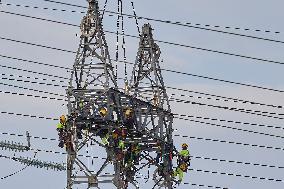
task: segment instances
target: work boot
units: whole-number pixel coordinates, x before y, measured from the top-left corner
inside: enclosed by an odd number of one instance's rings
[[[62,148],[64,147],[64,142],[62,141],[60,141],[58,145],[61,149]]]

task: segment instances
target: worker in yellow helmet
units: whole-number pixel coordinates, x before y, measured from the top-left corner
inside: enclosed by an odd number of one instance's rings
[[[64,131],[65,133],[67,119],[66,119],[65,115],[61,115],[59,119],[61,121],[57,124],[57,128],[59,139],[59,144],[58,146],[62,148],[64,147]]]
[[[174,170],[174,174],[175,178],[177,175],[179,178],[178,183],[181,183],[183,179],[184,175],[184,172],[187,172],[188,167],[190,164],[190,154],[188,150],[188,146],[185,142],[183,145],[182,143],[182,150],[179,152],[178,157],[178,165],[175,171]]]
[[[129,131],[134,129],[134,123],[133,110],[132,108],[128,108],[124,111],[125,121],[124,119],[124,124],[128,130]]]

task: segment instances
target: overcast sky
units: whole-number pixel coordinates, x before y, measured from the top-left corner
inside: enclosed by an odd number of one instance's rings
[[[171,42],[197,47],[274,61],[284,62],[283,46],[284,36],[284,27],[282,23],[284,2],[280,0],[263,1],[259,0],[241,0],[237,1],[227,0],[180,0],[176,1],[162,0],[134,0],[135,8],[138,16],[189,23],[205,28],[276,40],[278,42],[245,37],[157,22],[150,22],[154,30],[154,39]],[[189,73],[280,90],[284,90],[284,82],[283,65],[266,62],[171,45],[159,43],[162,53],[160,67]],[[8,38],[75,51],[78,47],[80,28],[27,18],[0,12],[0,37]],[[284,166],[284,150],[269,149],[185,138],[175,137],[175,142],[178,149],[183,142],[189,143],[191,155],[282,167]],[[248,87],[173,73],[163,72],[164,79],[167,86],[241,99],[268,104],[284,106],[284,93]],[[284,147],[283,138],[263,135],[187,121],[174,120],[175,134],[276,147]],[[85,9],[50,3],[40,0],[3,0],[0,9],[6,11],[70,23],[78,25],[84,14],[67,12],[73,10],[79,12]],[[0,93],[0,112],[4,111],[18,113],[57,118],[67,110],[63,103],[58,101]],[[266,117],[211,107],[172,102],[172,111],[175,113],[234,121],[254,123],[258,125],[267,125],[284,128],[283,119]],[[75,58],[75,54],[12,42],[0,39],[0,55],[9,56],[72,68]],[[280,189],[284,188],[284,181],[280,182],[189,171],[185,177],[185,182],[224,187],[235,189],[265,189],[269,188]],[[29,167],[21,173],[7,179],[0,181],[1,188],[37,188],[46,189],[50,188],[61,189],[66,186],[66,173],[50,171]],[[197,169],[284,180],[284,169],[205,160],[192,158],[192,169]],[[53,138],[57,138],[56,121],[29,118],[12,115],[0,114],[0,132],[23,134],[28,130],[32,135]],[[276,108],[245,103],[226,102],[212,99],[198,98],[207,96],[199,94],[178,91],[168,89],[169,94],[177,94],[173,97],[213,105],[219,105],[257,111],[274,113],[274,117],[283,118],[284,108]],[[66,77],[70,74],[64,70],[0,57],[0,65],[14,67]],[[199,119],[193,120],[202,121],[284,137],[283,129],[271,128]],[[2,83],[14,85],[61,94],[65,95],[65,88],[12,81],[1,79]],[[4,159],[0,159],[0,178],[25,167],[19,163]],[[32,139],[32,148],[50,150],[63,152],[55,142]],[[14,74],[8,78],[16,78],[20,76],[45,78],[49,80],[54,78],[1,67],[1,74]],[[131,38],[126,38],[127,54],[127,60],[134,62],[139,40]],[[63,163],[66,156],[40,152],[37,156],[38,159]],[[0,90],[5,91],[54,97],[55,96],[7,86],[0,84]],[[105,30],[116,31],[116,17],[106,14],[103,24]],[[126,34],[137,35],[137,29],[134,19],[125,18]],[[116,35],[105,33],[109,45],[111,56],[115,56]],[[7,3],[69,10],[65,12],[4,5]],[[0,141],[13,141],[26,143],[25,138],[1,135]],[[124,11],[132,15],[131,0],[124,0]],[[117,1],[113,0],[107,4],[107,10],[116,11]],[[85,0],[60,1],[79,5],[88,6]],[[22,153],[16,152],[15,156],[33,157],[33,152]],[[179,185],[180,189],[195,188],[204,188],[188,185]],[[13,156],[15,152],[1,151],[2,155]],[[141,182],[141,188],[151,187],[151,182],[145,184]],[[139,19],[139,27],[148,21]],[[53,82],[54,84],[67,85],[67,83]],[[118,75],[123,76],[125,71],[121,70]],[[102,9],[104,1],[100,0],[100,5]],[[0,75],[2,79],[8,75]]]

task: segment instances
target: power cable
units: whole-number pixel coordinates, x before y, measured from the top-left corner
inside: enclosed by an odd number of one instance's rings
[[[284,119],[284,118],[273,116],[270,115],[276,115],[280,116],[284,115],[284,114],[279,114],[272,112],[264,112],[256,110],[243,109],[230,107],[224,106],[219,106],[207,104],[191,101],[179,99],[175,99],[173,98],[169,100],[174,100],[174,102],[182,102],[188,104],[192,104],[197,105],[210,107],[219,108],[232,111],[247,113],[249,114],[262,116],[271,118],[280,119]],[[31,79],[40,80],[46,81],[57,82],[65,83],[66,81],[40,78],[33,77],[9,74],[0,74],[0,75],[5,76],[15,77]],[[60,85],[45,83],[44,84],[45,85],[50,85],[58,87]],[[30,81],[22,80],[16,80],[19,81],[29,82]],[[15,80],[13,79],[9,79],[6,77],[4,78],[1,79]],[[36,82],[35,83],[39,84],[43,84],[44,83],[40,83]],[[68,87],[66,86],[60,86],[63,87]],[[271,114],[269,115],[264,115],[266,114]],[[33,83],[34,83],[34,82],[30,82]],[[44,97],[47,98],[49,97]]]
[[[27,83],[37,84],[41,85],[52,86],[56,87],[67,88],[67,86],[60,85],[47,83],[33,81],[25,80],[11,78],[3,77],[1,78],[0,76],[0,79],[4,80],[15,81]]]
[[[175,134],[172,136],[176,136],[179,137],[192,139],[199,140],[214,142],[216,142],[228,144],[232,144],[244,146],[256,147],[261,148],[268,149],[279,150],[284,151],[284,148],[279,147],[275,147],[262,145],[253,144],[237,142],[232,141],[228,141],[224,140],[216,139],[207,138],[199,137],[184,135]]]
[[[207,173],[214,174],[226,175],[229,176],[240,177],[254,179],[264,180],[271,181],[280,182],[284,182],[284,180],[271,178],[258,177],[245,175],[244,177],[244,175],[228,173],[214,171],[210,171],[198,169],[192,169],[190,168],[189,170],[197,172]],[[67,155],[67,153],[63,152],[58,152],[50,150],[34,149],[30,149],[33,151],[49,153],[65,155]],[[103,159],[103,158],[88,156],[90,155],[84,156],[86,155],[76,155],[80,157],[91,158],[96,158]]]
[[[49,120],[58,121],[59,119],[47,117],[42,116],[38,116],[27,114],[17,113],[2,111],[0,111],[1,114],[15,115],[18,116],[27,117],[39,119],[44,119]]]
[[[67,79],[69,78],[65,77],[49,74],[40,72],[30,71],[32,70],[22,69],[18,68],[4,65],[0,65],[0,67],[4,68],[11,69],[15,70],[20,71],[31,73],[41,75],[52,77],[63,79]],[[61,82],[63,81],[58,81]]]
[[[247,178],[261,180],[269,181],[280,182],[284,182],[284,180],[280,179],[270,178],[260,177],[245,175],[238,174],[228,173],[223,172],[211,171],[206,170],[196,169],[189,168],[189,170],[197,172],[207,173],[214,174],[222,175],[231,176],[238,177]]]
[[[230,81],[222,79],[214,78],[211,77],[194,74],[177,71],[173,70],[165,69],[160,69],[169,72],[185,75],[201,78],[211,80],[222,82],[239,85],[249,87],[261,89],[275,92],[279,92],[283,93],[284,92],[283,90],[275,89],[264,87],[248,84],[246,84],[238,82]],[[33,43],[16,40],[2,37],[0,37],[0,39],[23,44],[29,45],[46,48],[49,49],[57,50],[70,53],[77,53],[74,51],[67,50],[65,49],[61,49],[44,45],[37,44]],[[127,63],[129,63],[128,61]],[[133,64],[132,62],[131,64]]]
[[[52,95],[64,97],[66,97],[66,95],[56,94],[58,93],[53,93],[45,91],[35,89],[24,87],[19,86],[15,85],[8,84],[0,82],[0,85],[7,86],[11,87],[16,88],[27,90],[36,92],[41,93]]]
[[[240,112],[255,115],[266,117],[278,119],[282,120],[283,119],[284,119],[283,117],[276,117],[279,116],[283,116],[284,114],[280,113],[280,114],[273,112],[264,112],[257,110],[251,110],[247,109],[239,108],[224,106],[214,105],[202,103],[187,100],[177,99],[173,99],[173,98],[171,99],[175,101],[173,102],[182,102],[182,103],[195,105],[211,107],[216,108],[227,110],[238,112]],[[276,116],[271,116],[273,115],[278,115]],[[271,115],[266,115],[266,114],[270,114]]]
[[[226,52],[221,51],[217,50],[210,49],[199,47],[183,44],[172,42],[165,41],[159,40],[154,40],[157,42],[165,44],[170,45],[187,48],[204,51],[220,54],[232,56],[249,59],[253,60],[257,60],[259,61],[272,63],[277,64],[284,64],[284,62],[277,61],[266,59],[254,57],[243,55]],[[0,13],[2,13],[14,15],[28,18],[55,23],[60,24],[66,25],[74,27],[79,27],[79,25],[69,23],[42,18],[21,14],[11,12],[7,11],[0,11]],[[125,34],[126,37],[129,37],[139,39],[139,36],[132,35],[128,34]],[[116,32],[105,30],[104,31],[104,32],[112,34],[116,34]],[[119,35],[122,35],[120,32]]]
[[[257,166],[271,168],[284,169],[284,166],[279,166],[271,165],[256,163],[246,162],[234,160],[230,160],[222,159],[207,157],[197,156],[189,156],[192,158],[197,159],[208,160],[221,162],[232,163],[244,165],[248,165]]]
[[[268,136],[278,138],[284,138],[283,136],[276,135],[260,132],[255,131],[251,130],[238,128],[234,127],[217,124],[200,121],[189,119],[190,118],[204,119],[207,120],[220,121],[220,119],[206,118],[208,117],[193,116],[181,114],[174,114],[177,119],[190,121],[192,122],[204,124],[214,126],[230,129],[246,132],[256,134]],[[36,95],[26,94],[13,92],[5,91],[1,91],[0,89],[0,93],[16,95],[30,97],[46,99],[61,101],[66,101],[66,99],[62,99],[51,97],[42,96]],[[225,121],[229,123],[234,123],[234,121],[221,120],[221,121]],[[284,129],[284,128],[280,127],[276,127],[279,128]],[[242,123],[243,122],[238,122],[238,124]],[[269,126],[269,128],[273,127],[274,126]],[[257,125],[255,124],[250,124],[253,125]],[[266,126],[265,124],[264,126]]]
[[[52,97],[48,97],[36,95],[28,94],[19,93],[15,92],[5,91],[0,90],[0,93],[7,94],[17,95],[22,96],[31,97],[38,98],[47,99],[61,101],[67,101],[67,99],[61,99]]]
[[[216,142],[229,144],[233,144],[237,145],[246,146],[262,148],[268,149],[279,150],[284,151],[284,148],[268,146],[263,145],[251,144],[238,142],[230,141],[215,139],[206,138],[198,137],[191,136],[185,135],[174,134],[173,136],[175,136],[185,138],[200,140]],[[16,113],[10,112],[0,111],[1,114],[15,115],[20,116],[34,118],[50,120],[53,120],[58,121],[58,119],[54,118],[45,117],[41,116],[37,116],[26,114]]]
[[[196,96],[181,94],[172,93],[170,94],[171,96],[180,95],[181,97],[185,97],[201,99],[214,100],[218,101],[231,102],[246,104],[256,105],[263,106],[271,107],[280,109],[284,109],[284,107],[281,105],[268,104],[257,102],[247,100],[236,98],[227,97],[218,95],[212,94],[196,91],[179,88],[174,87],[166,86],[166,88],[179,91],[186,92],[203,95],[207,96],[211,96],[210,97],[206,97]],[[40,62],[30,60],[19,58],[3,55],[0,54],[0,57],[16,60],[18,61],[29,62],[29,63],[43,65],[51,67],[60,68],[68,70],[72,70],[68,68],[51,64],[48,64]],[[68,79],[67,77],[55,76],[54,75],[51,77],[56,77],[64,79]],[[14,69],[14,68],[6,66],[4,67],[9,68]],[[46,75],[49,76],[45,73],[41,73],[42,75]],[[122,80],[124,79],[122,78],[117,78]],[[15,68],[16,71],[19,68]],[[25,71],[21,69],[20,69],[18,70]],[[38,71],[37,74],[40,74]]]
[[[255,131],[251,130],[238,128],[234,127],[217,124],[200,121],[189,119],[183,117],[194,117],[196,116],[191,116],[175,114],[174,115],[179,116],[181,117],[174,117],[181,120],[185,120],[197,123],[199,123],[214,126],[230,129],[246,132],[250,133],[263,135],[278,138],[284,138],[283,136],[276,135],[260,132]],[[1,91],[0,89],[0,93],[7,94],[17,95],[21,96],[32,97],[36,98],[47,99],[61,101],[68,101],[65,99],[60,99],[52,97],[48,97],[36,95],[26,94],[13,92],[5,91]],[[283,127],[282,129],[284,129]]]
[[[139,16],[135,15],[127,14],[124,13],[123,16],[125,16],[129,18],[133,18],[137,17],[137,19],[142,19],[144,20],[157,22],[169,24],[179,26],[198,29],[204,30],[221,33],[239,36],[243,37],[254,38],[258,39],[259,38],[263,40],[267,40],[265,38],[263,39],[259,37],[252,36],[229,32],[224,31],[216,30],[216,28],[228,29],[237,30],[260,32],[269,33],[279,34],[281,32],[277,31],[276,32],[269,30],[253,29],[236,27],[207,24],[203,24],[187,22],[182,22],[152,18]],[[33,6],[16,4],[6,3],[0,3],[1,4],[7,6],[13,6],[25,8],[29,8],[46,10],[57,11],[75,13],[85,14],[87,12],[83,11],[81,11],[62,9],[43,7]],[[89,8],[83,6],[66,3],[63,3],[65,5],[71,6],[79,8],[85,8],[83,9]],[[103,11],[103,13],[105,12],[109,14],[109,16],[115,16],[113,15],[118,13],[117,12],[111,11]],[[63,4],[61,3],[63,2],[47,1],[50,2],[56,3]]]
[[[1,54],[0,53],[0,57],[6,58],[8,59],[12,59],[14,60],[26,62],[35,64],[47,66],[51,67],[64,69],[69,70],[73,70],[71,69],[66,67],[50,64],[44,63],[36,61],[29,60],[21,58],[18,58],[14,57]]]
[[[18,75],[10,74],[0,73],[0,76],[4,76],[15,77],[22,78],[31,79],[45,81],[55,82],[66,83],[66,81],[60,80],[49,79],[34,77],[26,76]],[[53,74],[52,77],[54,76]]]
[[[264,127],[271,128],[280,129],[284,129],[284,128],[270,125],[259,124],[251,123],[236,121],[227,120],[212,118],[196,116],[174,114],[180,116],[183,118],[177,117],[180,119],[185,119],[182,117],[192,118],[203,119],[207,120],[224,122],[231,123],[235,123],[244,125],[248,125]],[[236,130],[250,132],[250,133],[261,134],[274,137],[281,138],[281,136],[267,134],[254,131],[247,130],[231,127],[215,124],[197,121],[196,120],[186,119],[193,122],[202,123],[203,123],[215,126],[219,126]],[[48,99],[54,100],[65,101],[65,99],[52,98],[48,97],[38,96],[39,95],[24,94],[13,92],[1,91],[1,93],[18,95],[23,96],[39,98]],[[64,95],[60,95],[55,93],[50,93],[45,91],[41,91],[33,89],[25,88],[26,89],[33,91],[55,95],[66,97]],[[1,83],[0,84],[19,88],[24,88],[18,86]]]
[[[211,188],[220,189],[230,189],[226,187],[226,188],[218,186],[208,185],[202,184],[198,184],[185,182],[182,184],[187,185],[189,185],[201,187]]]
[[[183,117],[199,119],[214,121],[230,123],[245,125],[248,125],[261,127],[277,129],[281,129],[284,130],[284,127],[269,125],[253,123],[237,121],[229,120],[214,118],[198,116],[188,115],[183,114],[179,114],[179,116]]]
[[[193,156],[191,155],[190,157],[195,159],[199,159],[206,160],[222,162],[231,163],[246,165],[256,166],[265,167],[271,168],[284,169],[284,166],[279,166],[263,164],[257,163],[245,162],[234,160],[230,160],[214,158],[209,157],[197,156]],[[46,137],[42,137],[29,135],[30,138],[44,140],[54,141],[58,141],[58,139],[50,138]],[[15,136],[18,137],[26,137],[26,135],[21,134],[17,134],[4,132],[0,132],[1,135]]]
[[[263,106],[271,107],[275,108],[284,109],[284,108],[282,105],[278,105],[268,104],[257,102],[247,100],[236,98],[228,97],[212,94],[196,91],[184,89],[173,87],[167,86],[167,88],[184,92],[186,92],[203,95],[207,96],[211,96],[209,97],[199,97],[201,96],[195,97],[190,95],[178,94],[170,94],[173,95],[179,95],[183,97],[187,97],[194,98],[203,99],[212,100],[228,102],[230,101],[231,102],[246,104],[256,105]]]
[[[191,119],[182,117],[173,117],[181,120],[184,120],[197,123],[213,126],[224,128],[240,131],[246,132],[249,133],[257,134],[267,136],[278,138],[284,139],[284,136],[277,135],[265,133],[264,132],[260,132],[251,130],[238,128],[224,125],[217,124],[201,121]]]

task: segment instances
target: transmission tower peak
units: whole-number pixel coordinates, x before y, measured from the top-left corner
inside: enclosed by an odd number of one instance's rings
[[[117,88],[117,84],[114,73],[108,48],[107,41],[106,41],[99,9],[98,0],[90,0],[87,13],[83,18],[80,25],[81,33],[79,46],[73,67],[72,74],[70,80],[70,87],[73,89],[87,89],[102,88],[106,90],[111,87]]]
[[[140,39],[138,51],[134,67],[132,74],[131,82],[130,86],[131,90],[136,97],[142,96],[156,106],[160,108],[167,109],[170,113],[170,107],[161,71],[159,60],[161,53],[159,46],[155,42],[153,35],[153,29],[150,24],[143,24],[142,31],[140,35]]]

